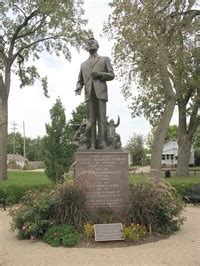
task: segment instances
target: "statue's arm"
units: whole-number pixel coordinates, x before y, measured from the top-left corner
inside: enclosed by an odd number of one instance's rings
[[[84,82],[82,74],[82,69],[81,67],[78,77],[78,81],[77,82],[75,92],[77,96],[77,94],[80,95],[82,90],[82,89],[84,85]]]
[[[108,81],[113,80],[115,76],[113,68],[111,64],[111,62],[109,58],[107,56],[105,59],[105,63],[107,71],[103,72],[100,72],[101,77],[99,78],[104,81]]]

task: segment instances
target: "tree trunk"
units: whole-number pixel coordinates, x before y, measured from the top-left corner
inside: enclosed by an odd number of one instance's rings
[[[2,76],[0,74],[0,180],[8,179],[7,178],[7,133],[8,115],[8,99],[5,87]]]
[[[161,170],[161,162],[162,154],[165,138],[166,132],[172,117],[175,106],[175,100],[170,100],[166,106],[161,118],[160,122],[156,130],[154,137],[152,149],[151,165],[150,168],[151,172],[151,176],[156,179],[158,179],[160,178],[162,173]]]
[[[176,172],[177,176],[189,176],[189,164],[191,152],[191,140],[189,139],[187,134],[181,134],[181,136],[179,136],[179,140],[178,142],[179,146],[178,157],[177,171]]]

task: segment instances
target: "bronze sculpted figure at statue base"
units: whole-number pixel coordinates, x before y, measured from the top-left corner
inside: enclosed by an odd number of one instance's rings
[[[114,79],[115,75],[109,58],[104,56],[100,56],[96,53],[99,47],[98,42],[94,38],[90,38],[88,44],[88,50],[90,54],[89,58],[81,64],[81,68],[79,73],[77,85],[75,91],[76,95],[80,95],[84,86],[85,94],[85,100],[87,107],[87,122],[89,126],[85,132],[81,125],[74,137],[74,141],[79,147],[79,149],[84,149],[84,148],[93,150],[96,149],[117,149],[121,147],[121,143],[120,136],[115,132],[115,128],[119,125],[114,125],[114,121],[107,122],[106,103],[108,100],[107,86],[106,82]]]

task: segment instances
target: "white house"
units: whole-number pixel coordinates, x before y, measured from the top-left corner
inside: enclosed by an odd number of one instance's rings
[[[178,145],[177,141],[173,140],[165,144],[163,149],[162,156],[162,165],[165,166],[175,166],[177,165],[178,149]],[[190,165],[194,165],[194,150],[195,149],[191,148],[190,162],[189,163]]]
[[[28,159],[22,156],[23,155],[15,154],[7,154],[7,164],[11,164],[13,163],[17,165],[18,167],[23,169],[26,166]]]

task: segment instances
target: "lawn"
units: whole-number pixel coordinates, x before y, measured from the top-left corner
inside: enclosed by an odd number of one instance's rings
[[[6,180],[0,181],[0,188],[2,187],[6,187],[12,185],[43,185],[52,183],[50,181],[45,174],[41,172],[37,172],[25,171],[21,170],[23,171],[8,171],[8,179]]]
[[[38,189],[41,190],[51,186],[53,184],[52,183],[47,177],[44,173],[39,172],[21,171],[8,171],[8,178],[9,179],[0,181],[0,198],[6,198],[7,202],[14,203],[15,203],[19,202],[20,198],[24,195],[26,191],[30,190],[34,190]]]
[[[26,191],[40,189],[38,190],[42,190],[51,186],[52,186],[52,182],[49,180],[45,174],[41,172],[21,171],[9,171],[7,180],[0,181],[0,198],[6,198],[8,202],[13,203],[17,203]],[[179,193],[184,197],[191,193],[192,187],[196,184],[200,183],[200,176],[192,176],[188,177],[179,177],[163,178],[163,180],[169,182],[172,186],[176,188]],[[148,177],[144,175],[129,175],[129,182],[135,182],[137,183],[144,182]]]
[[[162,180],[163,180],[170,183],[180,194],[184,197],[190,194],[191,194],[193,186],[200,183],[200,176],[179,177],[178,177],[175,176],[168,178],[162,178]],[[138,183],[143,182],[148,179],[148,177],[144,175],[129,175],[129,180],[130,184],[132,182]]]

